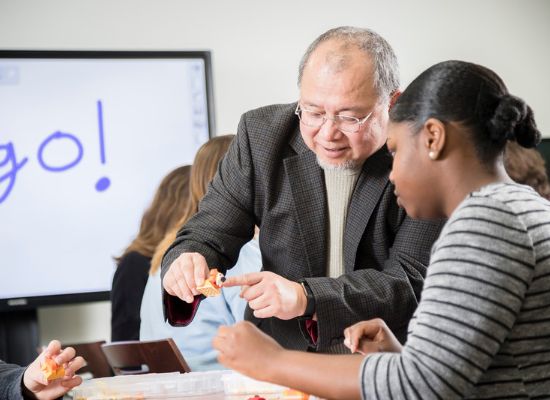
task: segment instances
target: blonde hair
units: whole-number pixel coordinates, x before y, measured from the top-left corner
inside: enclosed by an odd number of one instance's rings
[[[162,259],[166,251],[175,240],[178,231],[198,210],[199,203],[206,193],[208,185],[216,173],[219,163],[226,153],[235,135],[223,135],[211,139],[200,147],[195,157],[191,170],[189,197],[186,203],[184,212],[172,229],[168,231],[155,250],[151,262],[150,274],[155,274],[161,266]]]
[[[147,257],[152,257],[157,246],[162,239],[174,226],[181,216],[189,197],[189,191],[191,167],[188,165],[177,168],[168,174],[161,182],[155,194],[153,201],[142,217],[139,231],[137,236],[124,251],[119,257],[113,257],[117,263],[130,252],[135,251]]]

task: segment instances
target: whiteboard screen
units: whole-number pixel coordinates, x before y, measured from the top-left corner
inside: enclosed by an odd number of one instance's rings
[[[212,119],[209,52],[7,52],[0,53],[0,310],[41,305],[107,298],[115,266],[112,256],[118,256],[136,235],[142,216],[162,178],[175,167],[191,163],[198,147],[208,139],[213,128]]]

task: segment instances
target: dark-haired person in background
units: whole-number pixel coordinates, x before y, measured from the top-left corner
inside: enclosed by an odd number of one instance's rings
[[[365,355],[336,356],[301,353],[284,350],[271,339],[246,322],[221,328],[213,344],[220,352],[219,360],[229,367],[256,378],[284,385],[326,398],[339,399],[459,399],[550,398],[550,203],[529,187],[514,183],[506,173],[503,163],[503,151],[508,139],[526,147],[534,147],[540,140],[531,109],[520,99],[509,94],[502,80],[489,69],[467,62],[449,61],[432,66],[413,81],[396,102],[390,113],[388,147],[394,156],[391,177],[399,202],[413,218],[450,217],[434,246],[420,303],[410,324],[407,342],[402,347],[383,321],[376,319],[355,324],[345,331],[345,342],[351,350]]]
[[[507,172],[511,179],[518,183],[529,185],[539,193],[543,197],[550,200],[550,185],[544,159],[538,151],[532,148],[525,148],[514,142],[508,142],[504,155],[504,164]]]
[[[51,400],[61,397],[73,388],[79,385],[82,381],[81,377],[75,375],[76,371],[85,365],[84,359],[81,356],[75,357],[75,350],[69,346],[61,351],[61,344],[56,340],[52,340],[47,347],[28,367],[22,367],[12,364],[6,364],[0,360],[0,399],[5,400],[28,400],[32,399]],[[65,376],[61,378],[51,381],[46,380],[41,369],[41,365],[45,357],[51,358],[59,365],[63,365],[65,370]]]
[[[168,232],[174,228],[185,211],[189,193],[189,181],[191,166],[181,166],[170,172],[161,182],[150,205],[143,215],[137,237],[133,240],[120,257],[115,258],[117,266],[113,279],[111,294],[111,341],[139,340],[140,322],[140,308],[149,273],[151,259],[157,246]]]
[[[393,187],[389,181],[391,157],[385,145],[389,106],[399,92],[398,66],[394,52],[385,39],[371,30],[351,27],[340,27],[325,32],[310,45],[303,56],[298,75],[300,99],[297,103],[268,106],[243,114],[236,136],[196,214],[179,232],[174,244],[169,248],[161,263],[167,316],[172,323],[178,324],[192,316],[196,285],[203,283],[210,267],[225,270],[235,264],[241,247],[253,237],[255,224],[260,228],[259,240],[263,263],[261,272],[231,277],[226,282],[226,287],[240,285],[248,287],[242,294],[249,304],[244,315],[286,348],[324,352],[344,352],[342,329],[358,321],[376,317],[384,317],[401,340],[405,339],[407,325],[418,303],[431,247],[441,228],[441,223],[412,221],[397,205]]]

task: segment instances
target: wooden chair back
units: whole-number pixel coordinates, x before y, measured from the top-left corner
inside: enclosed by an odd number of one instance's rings
[[[78,374],[89,373],[95,378],[110,377],[114,375],[113,371],[110,366],[105,356],[101,346],[106,342],[104,341],[99,341],[95,342],[70,344],[65,345],[65,347],[73,347],[76,351],[77,356],[82,356],[86,361],[86,365],[77,371]]]
[[[190,372],[189,367],[172,339],[166,339],[151,341],[132,341],[114,342],[102,345],[102,349],[111,367],[116,375],[151,373],[179,372],[181,373]]]

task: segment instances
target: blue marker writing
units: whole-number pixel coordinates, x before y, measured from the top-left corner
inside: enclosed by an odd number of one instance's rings
[[[97,102],[98,120],[99,133],[100,153],[101,163],[104,164],[106,163],[105,150],[104,134],[103,123],[103,118],[102,103],[99,99]],[[106,177],[101,177],[97,182],[95,186],[97,191],[103,191],[107,189],[110,185],[110,180]]]
[[[75,134],[57,131],[46,137],[40,145],[37,152],[37,158],[40,165],[44,170],[51,172],[61,172],[69,170],[79,164],[83,157],[84,153],[84,149],[82,143]],[[13,189],[18,171],[27,163],[28,158],[24,157],[21,161],[17,162],[14,144],[10,142],[4,144],[0,144],[0,156],[4,151],[5,155],[0,161],[0,205],[5,201]],[[44,154],[49,147],[60,141],[68,141],[73,143],[77,150],[76,157],[68,163],[53,165],[51,161],[46,162]],[[98,100],[97,105],[98,126],[99,134],[100,159],[102,164],[106,164],[102,101]],[[105,177],[101,177],[95,184],[96,191],[101,192],[109,188],[111,182],[109,178]],[[1,170],[8,165],[9,170],[5,173]],[[4,181],[8,181],[6,185],[3,185]]]
[[[45,139],[41,144],[38,150],[38,160],[41,166],[46,170],[52,172],[61,172],[71,168],[77,165],[81,160],[83,156],[83,147],[79,139],[74,135],[67,133],[56,131]],[[51,166],[46,163],[43,158],[43,154],[44,150],[49,143],[54,140],[62,140],[64,139],[68,139],[72,141],[77,146],[78,152],[77,156],[75,160],[65,165],[57,166]]]
[[[6,154],[5,158],[0,162],[0,169],[6,165],[10,164],[11,169],[5,174],[0,176],[0,186],[5,180],[9,179],[7,186],[3,193],[0,196],[0,204],[7,198],[11,191],[15,183],[16,176],[18,171],[25,165],[29,158],[24,158],[19,162],[17,162],[15,153],[15,149],[12,143],[8,141],[8,143],[4,145],[0,144],[0,151],[4,151]]]

